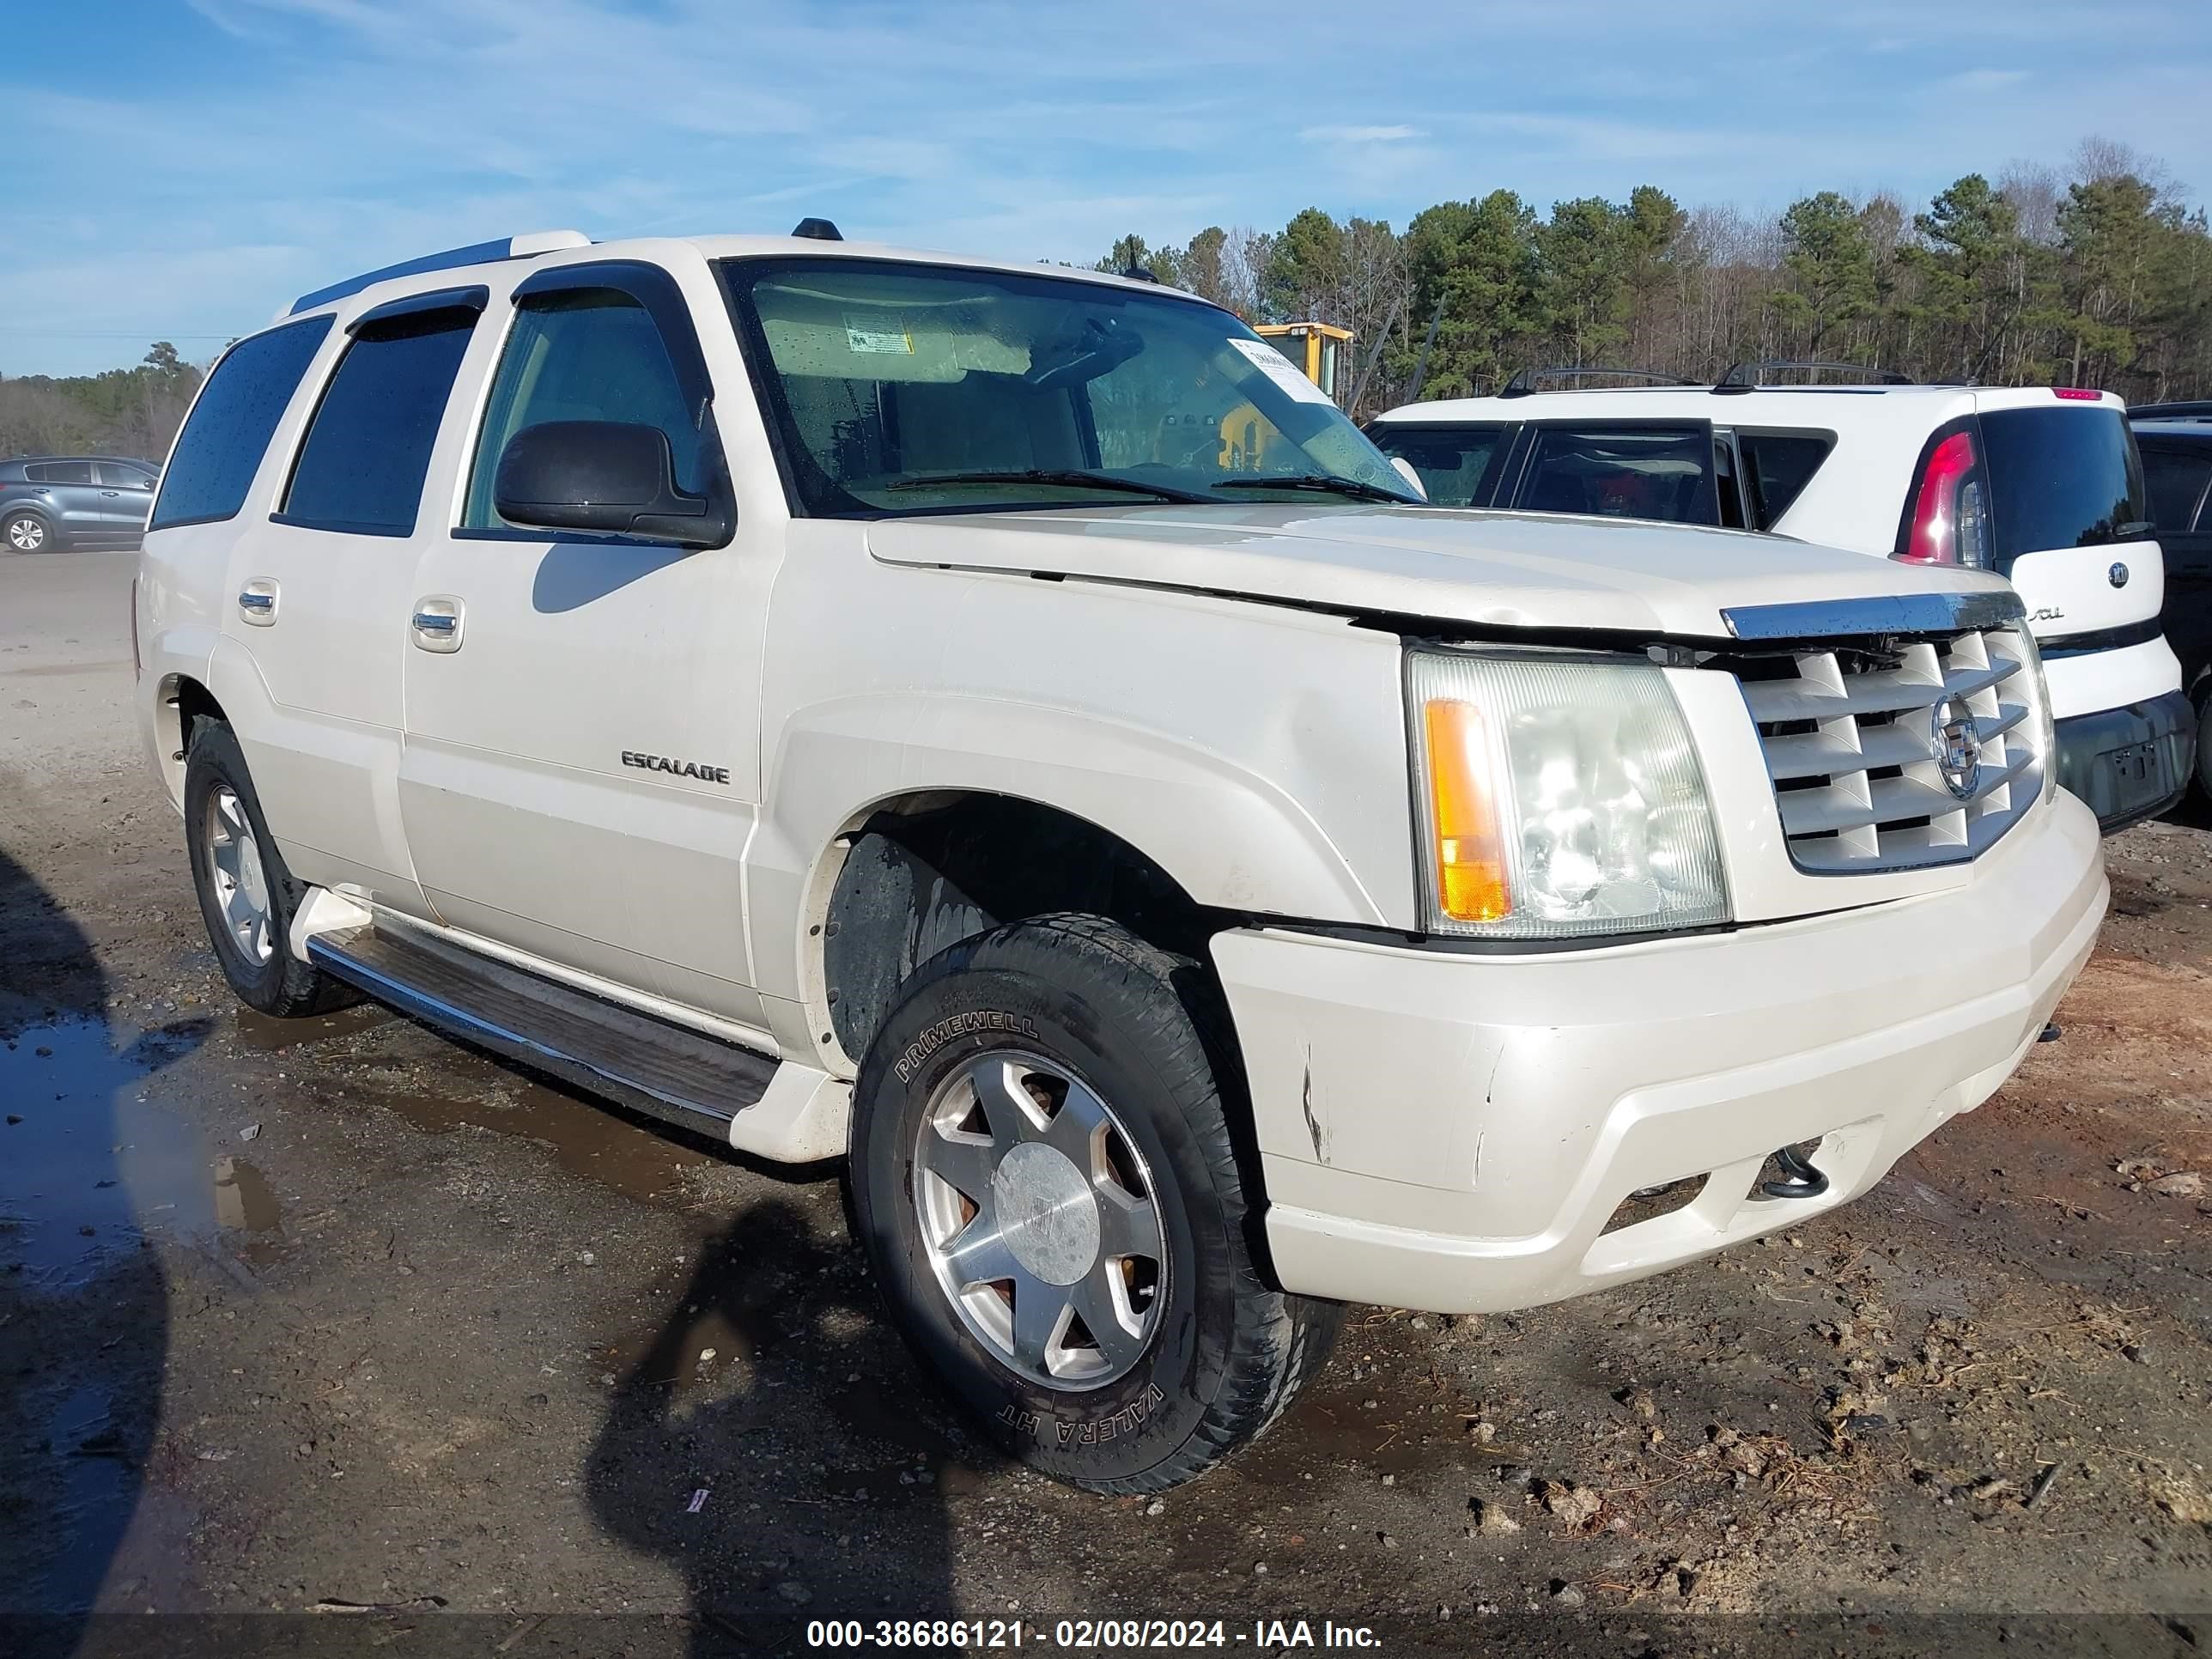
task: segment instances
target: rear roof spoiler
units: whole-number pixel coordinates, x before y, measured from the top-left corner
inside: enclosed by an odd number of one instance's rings
[[[575,230],[554,230],[525,234],[437,252],[370,270],[300,296],[276,320],[342,299],[384,280],[591,246],[591,239]]]
[[[1501,398],[1516,398],[1533,394],[1537,380],[1606,377],[1632,379],[1663,386],[1680,387],[1694,386],[1701,383],[1669,374],[1641,369],[1599,366],[1525,368],[1516,371],[1496,395]]]
[[[1840,373],[1856,376],[1863,383],[1881,386],[1910,386],[1916,383],[1908,376],[1894,371],[1843,362],[1814,360],[1799,361],[1766,360],[1731,363],[1711,389],[1717,394],[1747,392],[1765,385],[1765,378],[1770,373],[1795,371]]]

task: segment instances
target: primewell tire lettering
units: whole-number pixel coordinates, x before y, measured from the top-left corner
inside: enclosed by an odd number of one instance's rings
[[[956,1015],[921,1032],[902,1054],[895,1066],[902,1082],[910,1080],[916,1067],[943,1045],[955,1038],[980,1032],[1001,1032],[1035,1036],[1034,1023],[1022,1017],[1000,1011],[983,1010]]]

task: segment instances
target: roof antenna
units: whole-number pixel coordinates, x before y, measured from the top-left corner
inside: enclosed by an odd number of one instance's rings
[[[827,218],[809,216],[801,219],[790,234],[796,238],[831,241],[841,241],[844,240],[838,228]]]

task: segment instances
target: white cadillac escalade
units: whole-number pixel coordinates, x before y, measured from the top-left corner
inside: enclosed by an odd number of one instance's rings
[[[1905,566],[1719,529],[1431,507],[1323,396],[1229,313],[1137,280],[848,245],[813,221],[798,236],[601,243],[556,232],[438,255],[310,294],[217,363],[168,459],[134,592],[139,721],[185,830],[201,908],[228,980],[258,1010],[298,1016],[366,994],[483,1046],[760,1155],[848,1160],[865,1249],[907,1340],[1018,1456],[1094,1491],[1144,1492],[1189,1478],[1261,1431],[1322,1362],[1345,1301],[1455,1311],[1525,1307],[1645,1275],[1846,1202],[2015,1066],[2091,949],[2107,896],[2093,815],[2056,786],[2045,678],[2017,599],[1994,574]]]

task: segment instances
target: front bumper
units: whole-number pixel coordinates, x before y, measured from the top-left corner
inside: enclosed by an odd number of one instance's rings
[[[2185,790],[2195,761],[2197,739],[2196,715],[2185,694],[2178,690],[2133,704],[2056,721],[2059,782],[2090,806],[2107,836],[2172,806]]]
[[[2081,802],[2057,793],[1976,863],[1971,881],[1944,893],[1727,933],[1591,950],[1480,953],[1370,943],[1285,930],[1234,929],[1212,941],[1250,1080],[1267,1204],[1265,1225],[1277,1275],[1291,1291],[1445,1312],[1492,1311],[1542,1304],[1654,1273],[1848,1201],[1942,1121],[1989,1097],[2017,1065],[2091,951],[2108,896],[2096,824]],[[1755,1190],[1761,1164],[1778,1146],[1814,1139],[1828,1190],[1818,1198],[1768,1199]],[[1704,1184],[1685,1208],[1605,1231],[1616,1210],[1634,1190],[1698,1177]]]

